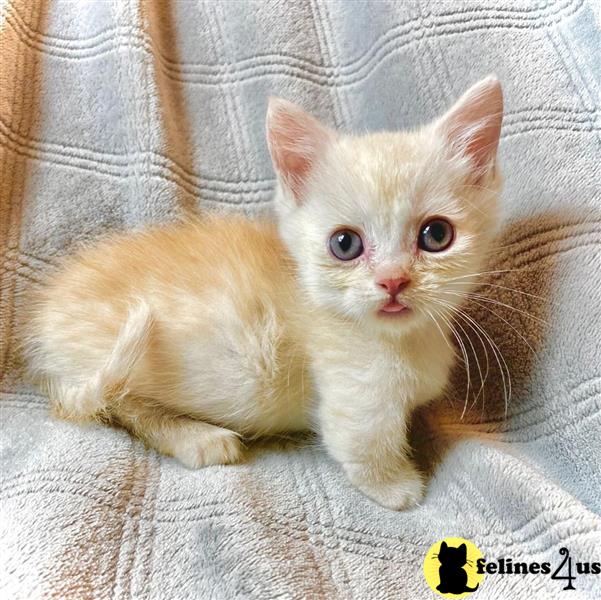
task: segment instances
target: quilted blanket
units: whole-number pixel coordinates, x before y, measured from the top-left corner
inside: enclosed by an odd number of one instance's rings
[[[562,563],[562,547],[570,554],[558,575],[574,574],[572,598],[601,598],[601,575],[578,573],[575,564],[601,560],[601,212],[600,9],[596,0],[349,1],[293,0],[180,2],[161,0],[0,0],[0,596],[7,599],[66,598],[166,599],[303,598],[408,599],[435,597],[421,571],[428,547],[451,535],[472,541],[489,561],[550,562],[551,574],[486,574],[474,598],[565,598],[568,581],[550,577]],[[274,179],[264,138],[264,115],[269,94],[289,98],[336,127],[351,131],[414,127],[436,116],[473,82],[494,71],[504,84],[507,111],[501,140],[501,161],[505,177],[503,223],[487,281],[468,311],[499,349],[495,351],[465,323],[459,331],[471,365],[459,362],[448,394],[415,416],[412,436],[417,460],[428,477],[428,491],[422,506],[399,514],[379,507],[355,490],[315,441],[300,439],[267,440],[251,447],[245,464],[192,471],[149,450],[123,431],[98,426],[80,427],[51,418],[47,401],[25,382],[17,341],[28,291],[76,245],[109,230],[122,230],[176,218],[185,212],[230,211],[269,216]]]

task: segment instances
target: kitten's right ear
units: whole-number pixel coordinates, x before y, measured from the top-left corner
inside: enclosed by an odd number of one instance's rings
[[[448,546],[447,545],[445,541],[442,541],[440,550],[442,551],[447,549]]]
[[[503,116],[503,96],[501,84],[495,76],[489,76],[472,86],[438,122],[436,128],[447,140],[451,147],[468,158],[471,164],[473,177],[476,181],[494,165],[499,141]]]
[[[266,120],[266,129],[268,145],[274,167],[278,174],[281,181],[292,193],[298,205],[302,202],[304,189],[308,176],[327,146],[334,138],[334,133],[295,104],[279,98],[271,97],[269,101]]]

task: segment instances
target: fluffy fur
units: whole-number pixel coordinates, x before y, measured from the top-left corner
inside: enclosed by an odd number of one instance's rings
[[[377,133],[360,137],[338,134],[287,101],[272,99],[267,116],[267,138],[279,182],[276,194],[277,224],[213,217],[107,239],[71,258],[34,299],[24,345],[32,375],[50,397],[59,416],[78,421],[100,419],[122,425],[161,452],[176,457],[189,467],[235,462],[243,455],[241,438],[314,428],[356,486],[384,506],[402,510],[420,501],[423,491],[422,479],[408,457],[406,430],[411,410],[443,392],[453,360],[450,320],[463,292],[469,291],[490,247],[497,223],[499,178],[495,163],[502,113],[501,87],[495,78],[487,78],[472,88],[439,120],[415,132]],[[444,252],[428,253],[416,247],[420,228],[431,217],[444,217],[455,227],[455,242]],[[366,252],[354,261],[340,262],[327,250],[330,234],[343,226],[361,233]],[[379,310],[390,298],[377,281],[402,276],[411,281],[395,298],[410,308],[401,313],[383,315]]]

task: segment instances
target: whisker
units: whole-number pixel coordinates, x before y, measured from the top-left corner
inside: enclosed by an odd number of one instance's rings
[[[505,417],[507,416],[508,404],[511,399],[512,393],[512,384],[510,370],[503,354],[498,346],[494,341],[490,335],[480,324],[473,320],[474,325],[483,333],[488,340],[495,355],[498,355],[497,362],[500,359],[504,366],[507,377],[506,380],[505,375],[500,363],[499,364],[501,376],[503,381],[504,393]],[[466,314],[465,317],[469,318]]]
[[[466,293],[463,297],[480,299],[482,302],[486,302],[494,304],[505,307],[515,311],[525,316],[541,323],[546,326],[548,326],[548,323],[542,319],[531,314],[526,311],[517,308],[510,305],[488,297],[481,294],[473,293]]]
[[[482,334],[489,344],[499,368],[503,384],[503,392],[505,408],[506,412],[509,399],[511,396],[511,386],[507,384],[510,377],[508,367],[500,350],[489,335],[482,329]],[[459,314],[457,315],[466,320],[464,314]],[[507,371],[507,379],[506,379],[504,367]],[[476,324],[477,327],[480,327]],[[482,410],[484,410],[484,406]]]
[[[484,382],[479,360],[474,346],[470,337],[467,333],[462,326],[457,323],[457,324],[464,333],[471,348],[474,356],[481,381],[481,385],[475,398],[471,405],[472,406],[474,405],[483,389],[484,385]],[[466,402],[462,411],[461,420],[463,420],[465,413],[467,409],[467,402]]]
[[[470,297],[471,301],[478,306],[486,310],[501,320],[511,328],[524,342],[532,352],[533,354],[537,354],[526,338],[507,320],[489,307],[470,296],[471,295],[461,294],[445,290],[440,290],[440,293],[444,295],[451,295],[463,297]]]
[[[485,382],[487,381],[490,370],[490,365],[488,353],[486,346],[479,332],[468,322],[467,324],[477,337],[485,353],[486,363],[486,371],[483,377],[483,375],[477,353],[469,335],[462,329],[467,337],[473,352],[481,381],[481,385],[470,406],[470,409],[476,404],[481,393],[483,400],[483,407],[484,405],[484,390]],[[464,407],[464,411],[461,418],[464,417],[466,407]]]
[[[511,398],[512,389],[510,372],[506,361],[502,353],[497,345],[492,339],[490,335],[481,325],[471,318],[462,310],[440,299],[436,299],[435,301],[448,308],[464,320],[470,321],[483,335],[490,345],[496,360],[498,364],[503,383],[505,410],[505,415],[507,415],[508,403]],[[504,372],[503,365],[505,369]]]
[[[471,382],[471,375],[469,365],[469,360],[467,355],[467,351],[465,347],[461,338],[453,326],[450,320],[440,312],[438,314],[449,327],[460,347],[464,359],[464,363],[466,367],[466,374],[467,384],[465,401],[464,406],[468,404],[469,398],[469,394]]]
[[[442,330],[438,322],[432,313],[428,310],[422,307],[417,309],[424,312],[432,319],[432,320],[440,332],[447,345],[452,351],[455,357],[459,358],[455,348],[451,344],[448,339],[448,337]]]
[[[545,297],[526,292],[505,286],[490,283],[486,282],[481,282],[476,285],[481,286],[487,286],[506,290],[510,291],[542,300],[548,300]],[[463,282],[458,282],[450,281],[447,283],[454,285],[463,285]]]
[[[483,414],[485,403],[485,398],[484,385],[488,378],[489,373],[490,369],[489,357],[486,345],[483,340],[479,332],[471,326],[471,328],[476,335],[485,353],[486,365],[486,370],[482,384],[481,389],[470,407],[470,409],[475,405],[477,401],[481,390],[482,394],[482,414]]]
[[[500,372],[503,380],[505,401],[507,407],[507,399],[511,397],[511,382],[509,368],[498,346],[487,331],[483,327],[483,326],[473,319],[462,310],[458,308],[455,308],[456,314],[465,320],[469,320],[485,337],[491,346],[491,347],[499,365]],[[506,386],[503,368],[499,361],[499,357],[504,365],[507,373],[508,381],[508,385]]]
[[[480,304],[477,300],[472,300],[475,304],[486,310],[501,320],[505,323],[521,338],[531,351],[535,355],[537,354],[526,338],[508,321],[503,317],[484,304]]]
[[[474,277],[482,275],[487,275],[503,273],[518,272],[524,271],[526,269],[501,269],[497,270],[492,270],[475,273],[468,274],[460,276],[449,278],[445,281],[454,281],[470,277]]]

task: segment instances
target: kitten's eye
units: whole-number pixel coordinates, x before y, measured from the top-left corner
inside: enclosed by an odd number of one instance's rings
[[[443,219],[434,219],[424,224],[419,232],[418,241],[418,247],[423,250],[430,252],[439,252],[445,250],[450,246],[454,239],[454,228],[449,222]]]
[[[332,254],[341,261],[347,261],[352,260],[360,256],[364,252],[363,243],[361,237],[354,231],[345,229],[337,231],[330,236],[329,245]]]

